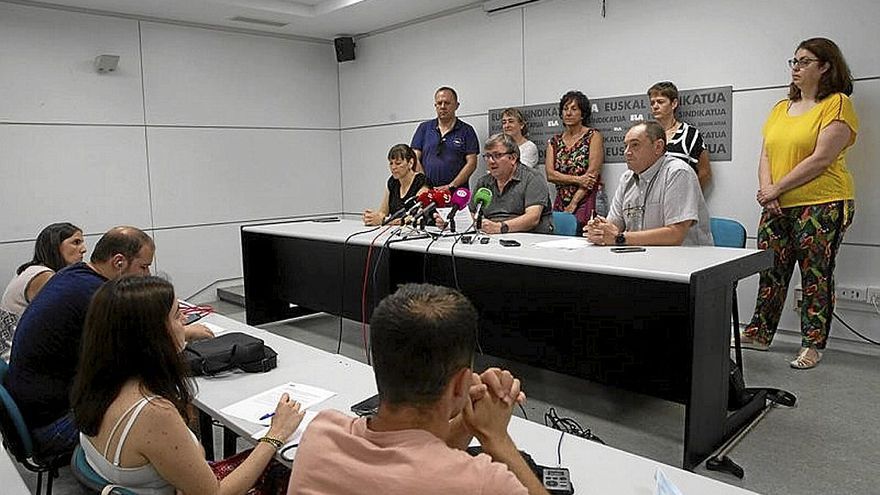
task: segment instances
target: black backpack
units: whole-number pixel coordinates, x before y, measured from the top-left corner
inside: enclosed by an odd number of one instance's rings
[[[240,332],[233,332],[213,338],[188,343],[183,352],[183,356],[193,376],[212,375],[220,372],[237,368],[246,372],[257,373],[267,372],[277,366],[277,353],[272,349],[264,344],[263,340]]]

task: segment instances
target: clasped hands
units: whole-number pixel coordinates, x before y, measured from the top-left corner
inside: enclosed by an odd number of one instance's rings
[[[469,389],[470,400],[466,404],[462,414],[464,421],[471,433],[479,439],[482,443],[488,439],[495,439],[499,435],[505,434],[513,408],[517,404],[523,404],[527,398],[521,388],[520,380],[514,377],[509,371],[496,368],[490,368],[480,374],[472,373],[472,383]]]
[[[780,189],[776,184],[769,184],[759,188],[756,194],[756,199],[758,203],[773,215],[777,215],[781,214],[781,208],[778,199],[782,191]]]
[[[613,222],[609,222],[605,217],[595,217],[587,222],[583,229],[584,235],[591,242],[597,245],[605,245],[614,244],[616,236],[619,234],[619,229]]]

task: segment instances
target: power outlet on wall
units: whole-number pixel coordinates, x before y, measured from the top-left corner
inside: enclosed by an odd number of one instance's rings
[[[876,305],[880,306],[880,287],[868,287],[866,293],[866,301],[870,304]]]
[[[856,302],[867,302],[869,301],[866,295],[867,291],[863,288],[843,286],[835,286],[835,293],[837,300],[844,300]]]

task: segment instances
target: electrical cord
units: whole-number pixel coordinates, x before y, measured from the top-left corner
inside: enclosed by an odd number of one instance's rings
[[[372,260],[372,253],[376,240],[394,226],[389,225],[375,236],[371,241],[368,248],[365,264],[363,276],[361,300],[361,311],[362,335],[366,362],[369,366],[371,362],[367,337],[366,304],[366,298],[370,271],[370,267]]]
[[[455,256],[455,247],[464,235],[469,233],[473,228],[474,230],[476,224],[476,220],[474,220],[471,225],[455,238],[450,250],[450,254],[453,274],[453,277],[456,290],[461,292],[461,288],[459,282],[457,271],[456,261]]]
[[[428,283],[427,270],[428,261],[428,257],[429,251],[432,245],[442,236],[449,224],[447,223],[441,230],[437,235],[432,235],[432,240],[428,244],[425,249],[423,260],[422,273],[423,277],[422,278],[423,283]]]
[[[835,318],[854,334],[866,341],[874,345],[880,346],[880,342],[871,339],[860,333],[851,326],[839,316],[837,312],[833,312],[833,317]]]
[[[544,415],[544,419],[545,425],[563,432],[597,442],[604,445],[606,444],[602,439],[592,433],[589,428],[584,428],[575,420],[571,418],[563,417],[558,416],[555,408],[551,406]]]
[[[350,234],[343,242],[342,251],[342,266],[340,292],[340,308],[339,325],[337,347],[336,353],[339,354],[341,351],[344,315],[344,293],[346,285],[345,284],[345,262],[346,250],[349,242],[353,237],[373,232],[381,228],[381,226],[377,226],[372,228]]]
[[[528,420],[528,417],[526,411],[521,403],[518,403],[518,405],[523,415],[523,418],[527,420]]]

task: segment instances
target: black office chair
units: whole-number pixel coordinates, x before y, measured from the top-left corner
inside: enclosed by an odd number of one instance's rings
[[[48,473],[46,495],[51,495],[53,481],[58,475],[58,469],[68,463],[71,454],[67,453],[50,457],[46,459],[35,458],[31,436],[18,407],[14,400],[2,384],[8,369],[6,361],[0,359],[0,430],[3,445],[16,461],[20,463],[27,469],[37,474],[37,486],[36,495],[42,495],[42,482],[44,473]]]

